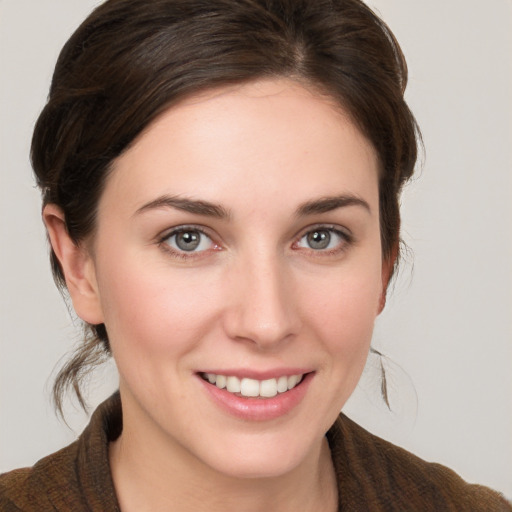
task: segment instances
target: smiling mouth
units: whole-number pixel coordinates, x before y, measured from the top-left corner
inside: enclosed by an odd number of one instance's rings
[[[263,380],[259,380],[248,378],[239,379],[238,377],[209,373],[200,373],[201,378],[220,389],[224,389],[230,393],[239,396],[257,398],[271,398],[284,393],[294,388],[302,381],[304,374],[285,376]]]

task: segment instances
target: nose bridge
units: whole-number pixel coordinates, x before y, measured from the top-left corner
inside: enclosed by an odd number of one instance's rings
[[[290,275],[282,258],[271,251],[260,248],[258,251],[245,258],[241,258],[233,275],[233,305],[229,314],[229,334],[235,338],[249,340],[262,347],[275,345],[295,334],[298,328],[298,317],[293,298],[293,283]]]

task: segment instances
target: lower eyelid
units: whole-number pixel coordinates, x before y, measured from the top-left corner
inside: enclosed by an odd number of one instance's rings
[[[169,242],[170,239],[177,236],[182,233],[187,232],[196,232],[207,239],[208,239],[210,245],[214,248],[218,247],[210,235],[203,230],[197,227],[191,226],[185,226],[183,227],[176,228],[168,232],[159,238],[159,244],[165,246],[168,250],[185,257],[189,256],[190,257],[196,254],[196,255],[207,251],[209,248],[198,251],[188,251],[172,246],[176,244],[176,240],[172,245]]]
[[[217,243],[213,238],[201,228],[194,226],[182,226],[172,229],[158,238],[158,243],[165,250],[182,259],[197,257],[211,250],[217,251],[222,250],[222,246]],[[314,226],[301,234],[293,244],[292,248],[308,250],[313,253],[326,256],[341,252],[354,241],[352,234],[346,232],[337,227],[329,226]],[[207,248],[197,251],[198,250],[187,251],[174,246],[176,242],[171,245],[168,240],[186,231],[194,231],[199,233],[209,241]],[[297,247],[298,243],[309,234],[315,231],[323,231],[327,231],[339,238],[339,240],[335,247],[320,249],[316,249],[309,247]]]
[[[301,241],[305,237],[311,233],[317,231],[327,231],[334,235],[340,239],[339,244],[340,245],[344,246],[351,243],[353,239],[352,235],[347,233],[336,227],[328,226],[315,226],[300,235],[294,245]],[[308,248],[312,251],[320,253],[322,252],[327,253],[330,251],[336,250],[336,248],[326,249],[320,250],[316,250],[312,248]]]

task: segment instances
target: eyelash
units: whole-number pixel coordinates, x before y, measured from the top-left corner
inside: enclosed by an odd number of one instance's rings
[[[202,227],[191,225],[186,225],[175,228],[167,232],[158,239],[158,245],[178,259],[187,260],[200,257],[211,250],[216,251],[222,250],[221,246],[214,242],[211,236]],[[292,245],[293,250],[305,250],[317,257],[326,257],[339,254],[345,251],[349,246],[353,244],[354,240],[352,235],[335,226],[321,225],[307,227],[307,230],[303,231]],[[194,233],[199,233],[210,240],[213,248],[205,249],[198,251],[193,250],[189,251],[173,248],[168,241],[172,238],[187,232]],[[305,237],[316,232],[327,232],[336,236],[341,239],[335,248],[328,249],[322,249],[304,248],[297,246]],[[200,240],[199,244],[203,243]]]
[[[174,257],[185,260],[200,257],[209,250],[219,251],[222,248],[214,242],[212,238],[205,230],[198,226],[190,225],[175,228],[161,236],[158,241],[158,245],[164,250],[170,253]],[[183,233],[199,233],[204,237],[208,238],[213,246],[212,248],[199,251],[187,251],[174,248],[169,244],[169,239]]]
[[[340,229],[339,227],[330,225],[318,225],[314,226],[309,226],[299,237],[296,242],[294,242],[293,247],[298,250],[304,249],[304,250],[308,251],[316,257],[326,257],[340,254],[347,250],[354,242],[354,238],[352,234]],[[335,247],[328,249],[323,249],[316,250],[312,248],[303,248],[297,246],[305,237],[316,232],[328,232],[332,237],[332,233],[341,240],[339,242]]]

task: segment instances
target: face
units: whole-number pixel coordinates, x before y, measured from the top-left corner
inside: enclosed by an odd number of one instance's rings
[[[383,266],[379,233],[378,168],[374,150],[349,119],[329,100],[290,81],[274,80],[221,89],[186,101],[166,112],[116,161],[99,204],[97,228],[90,253],[99,316],[94,320],[105,322],[119,373],[124,419],[124,434],[179,452],[199,464],[232,476],[275,476],[297,467],[317,452],[325,434],[356,385],[364,365],[383,292]]]

